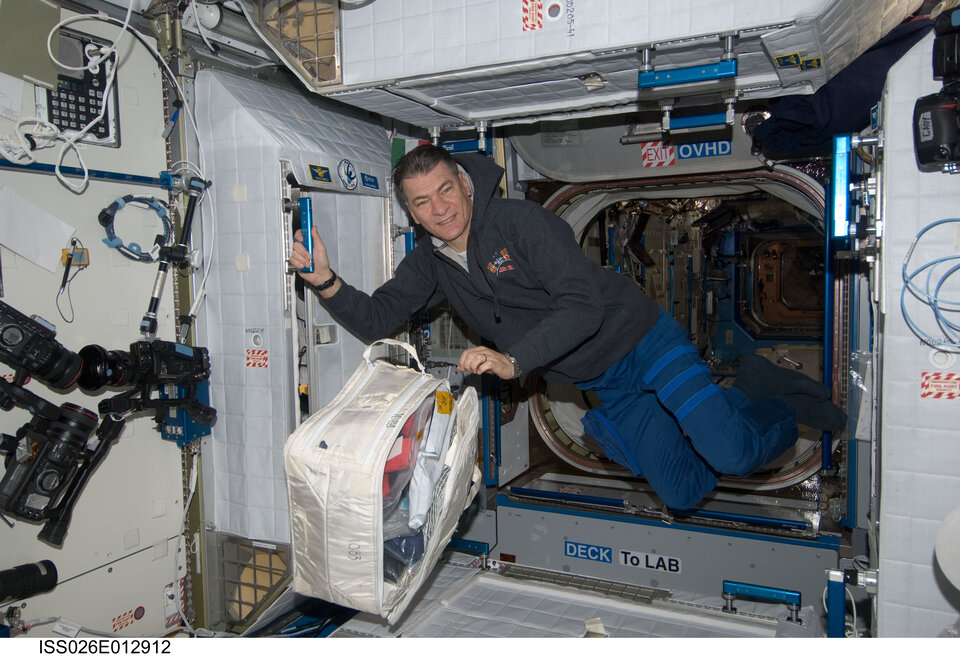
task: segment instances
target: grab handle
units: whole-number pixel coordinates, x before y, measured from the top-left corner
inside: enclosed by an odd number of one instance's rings
[[[734,50],[735,35],[731,34],[720,35],[723,46],[723,52],[720,62],[668,69],[656,70],[652,63],[654,47],[648,47],[640,50],[642,65],[638,75],[638,88],[647,89],[691,83],[735,78],[738,73],[738,62]]]
[[[770,602],[785,603],[790,613],[790,621],[799,623],[799,613],[801,606],[801,593],[796,591],[753,584],[724,580],[722,586],[722,597],[725,603],[723,611],[734,613],[737,611],[733,606],[733,601],[738,597],[745,597]]]
[[[711,81],[737,77],[738,71],[737,59],[731,59],[709,64],[660,70],[640,71],[638,75],[638,88],[643,89],[648,89],[697,82]]]
[[[408,343],[388,338],[385,338],[375,341],[367,346],[363,353],[364,360],[372,366],[373,362],[370,358],[373,348],[380,344],[399,347],[404,349],[416,363],[419,370],[424,373],[426,371],[423,365],[420,361],[417,355],[416,350],[413,346]]]

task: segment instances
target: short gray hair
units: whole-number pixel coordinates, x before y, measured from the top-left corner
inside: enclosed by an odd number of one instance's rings
[[[409,178],[426,174],[433,170],[440,163],[444,163],[452,174],[456,175],[460,172],[457,163],[447,149],[431,144],[422,144],[404,155],[393,169],[392,180],[397,197],[401,204],[406,204],[406,199],[403,192],[402,182]]]

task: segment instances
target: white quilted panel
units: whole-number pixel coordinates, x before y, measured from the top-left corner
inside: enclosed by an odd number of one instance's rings
[[[493,120],[606,107],[619,111],[656,106],[659,97],[696,96],[713,103],[736,92],[746,98],[813,92],[920,5],[919,0],[812,0],[756,2],[737,0],[703,2],[695,0],[656,3],[619,0],[488,0],[480,1],[394,0],[341,11],[343,85],[364,88],[362,96],[334,92],[339,100],[425,127]],[[717,62],[722,52],[719,35],[735,31],[739,36],[734,45],[740,71],[737,80],[637,91],[638,47],[657,45],[652,63],[659,69]],[[595,72],[604,77],[605,88],[587,92],[579,77]],[[804,66],[777,66],[775,58],[793,54]],[[524,20],[523,7],[539,7],[542,21]],[[422,104],[427,112],[396,104],[396,95]],[[371,86],[383,89],[386,93],[369,93]]]
[[[284,309],[284,291],[288,283],[281,202],[281,160],[329,166],[331,173],[330,189],[315,193],[318,226],[326,226],[349,243],[364,241],[349,253],[350,263],[343,262],[346,277],[369,292],[385,280],[383,249],[384,203],[390,143],[381,127],[350,117],[342,108],[325,109],[334,104],[221,73],[204,70],[197,77],[198,119],[205,169],[213,182],[202,208],[205,243],[215,243],[203,312],[211,363],[211,403],[220,413],[211,436],[204,444],[206,495],[216,530],[252,539],[289,542],[289,528],[282,446],[299,418],[291,312]],[[344,333],[324,350],[324,382],[330,389],[314,391],[327,401],[338,391],[361,356],[363,344]],[[360,170],[379,175],[379,189],[344,190],[335,169],[340,159],[349,156]],[[254,334],[262,337],[266,360],[256,367],[248,356]],[[350,362],[344,374],[342,362]]]
[[[935,220],[956,216],[956,200],[960,182],[955,176],[919,172],[915,163],[911,125],[915,98],[936,92],[941,86],[932,79],[931,60],[933,38],[931,34],[911,50],[889,73],[883,100],[885,140],[883,177],[885,230],[883,249],[885,323],[882,358],[880,514],[878,620],[880,637],[936,637],[956,622],[960,611],[960,592],[944,579],[936,564],[934,552],[936,532],[944,517],[960,503],[960,450],[957,439],[957,427],[960,423],[960,400],[921,398],[920,384],[922,372],[960,373],[960,361],[955,359],[938,366],[931,360],[932,350],[911,333],[900,312],[901,268],[907,249],[920,229]],[[929,233],[916,249],[911,262],[914,266],[945,255],[955,255],[955,231],[950,228],[941,233]],[[931,318],[913,303],[907,308],[927,333],[937,333]]]

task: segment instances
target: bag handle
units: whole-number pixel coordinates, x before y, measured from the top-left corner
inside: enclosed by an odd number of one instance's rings
[[[370,358],[373,348],[380,344],[400,347],[407,351],[407,352],[416,363],[421,373],[426,374],[426,370],[420,361],[417,355],[416,350],[413,346],[408,343],[388,338],[383,338],[370,343],[363,352],[363,357],[370,367],[374,365]]]

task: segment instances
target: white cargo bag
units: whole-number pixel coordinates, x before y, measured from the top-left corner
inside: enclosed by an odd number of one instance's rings
[[[294,592],[319,598],[350,608],[379,614],[391,623],[399,617],[448,544],[460,516],[480,487],[481,475],[476,463],[479,413],[476,391],[468,387],[454,404],[447,381],[413,369],[371,359],[371,349],[380,342],[405,348],[422,369],[412,346],[392,340],[381,340],[366,348],[363,361],[333,402],[310,417],[288,438],[284,450],[291,523]],[[395,527],[397,516],[409,512],[409,523],[401,531],[422,540],[422,555],[397,573],[396,560],[389,557],[385,568],[384,511]]]

